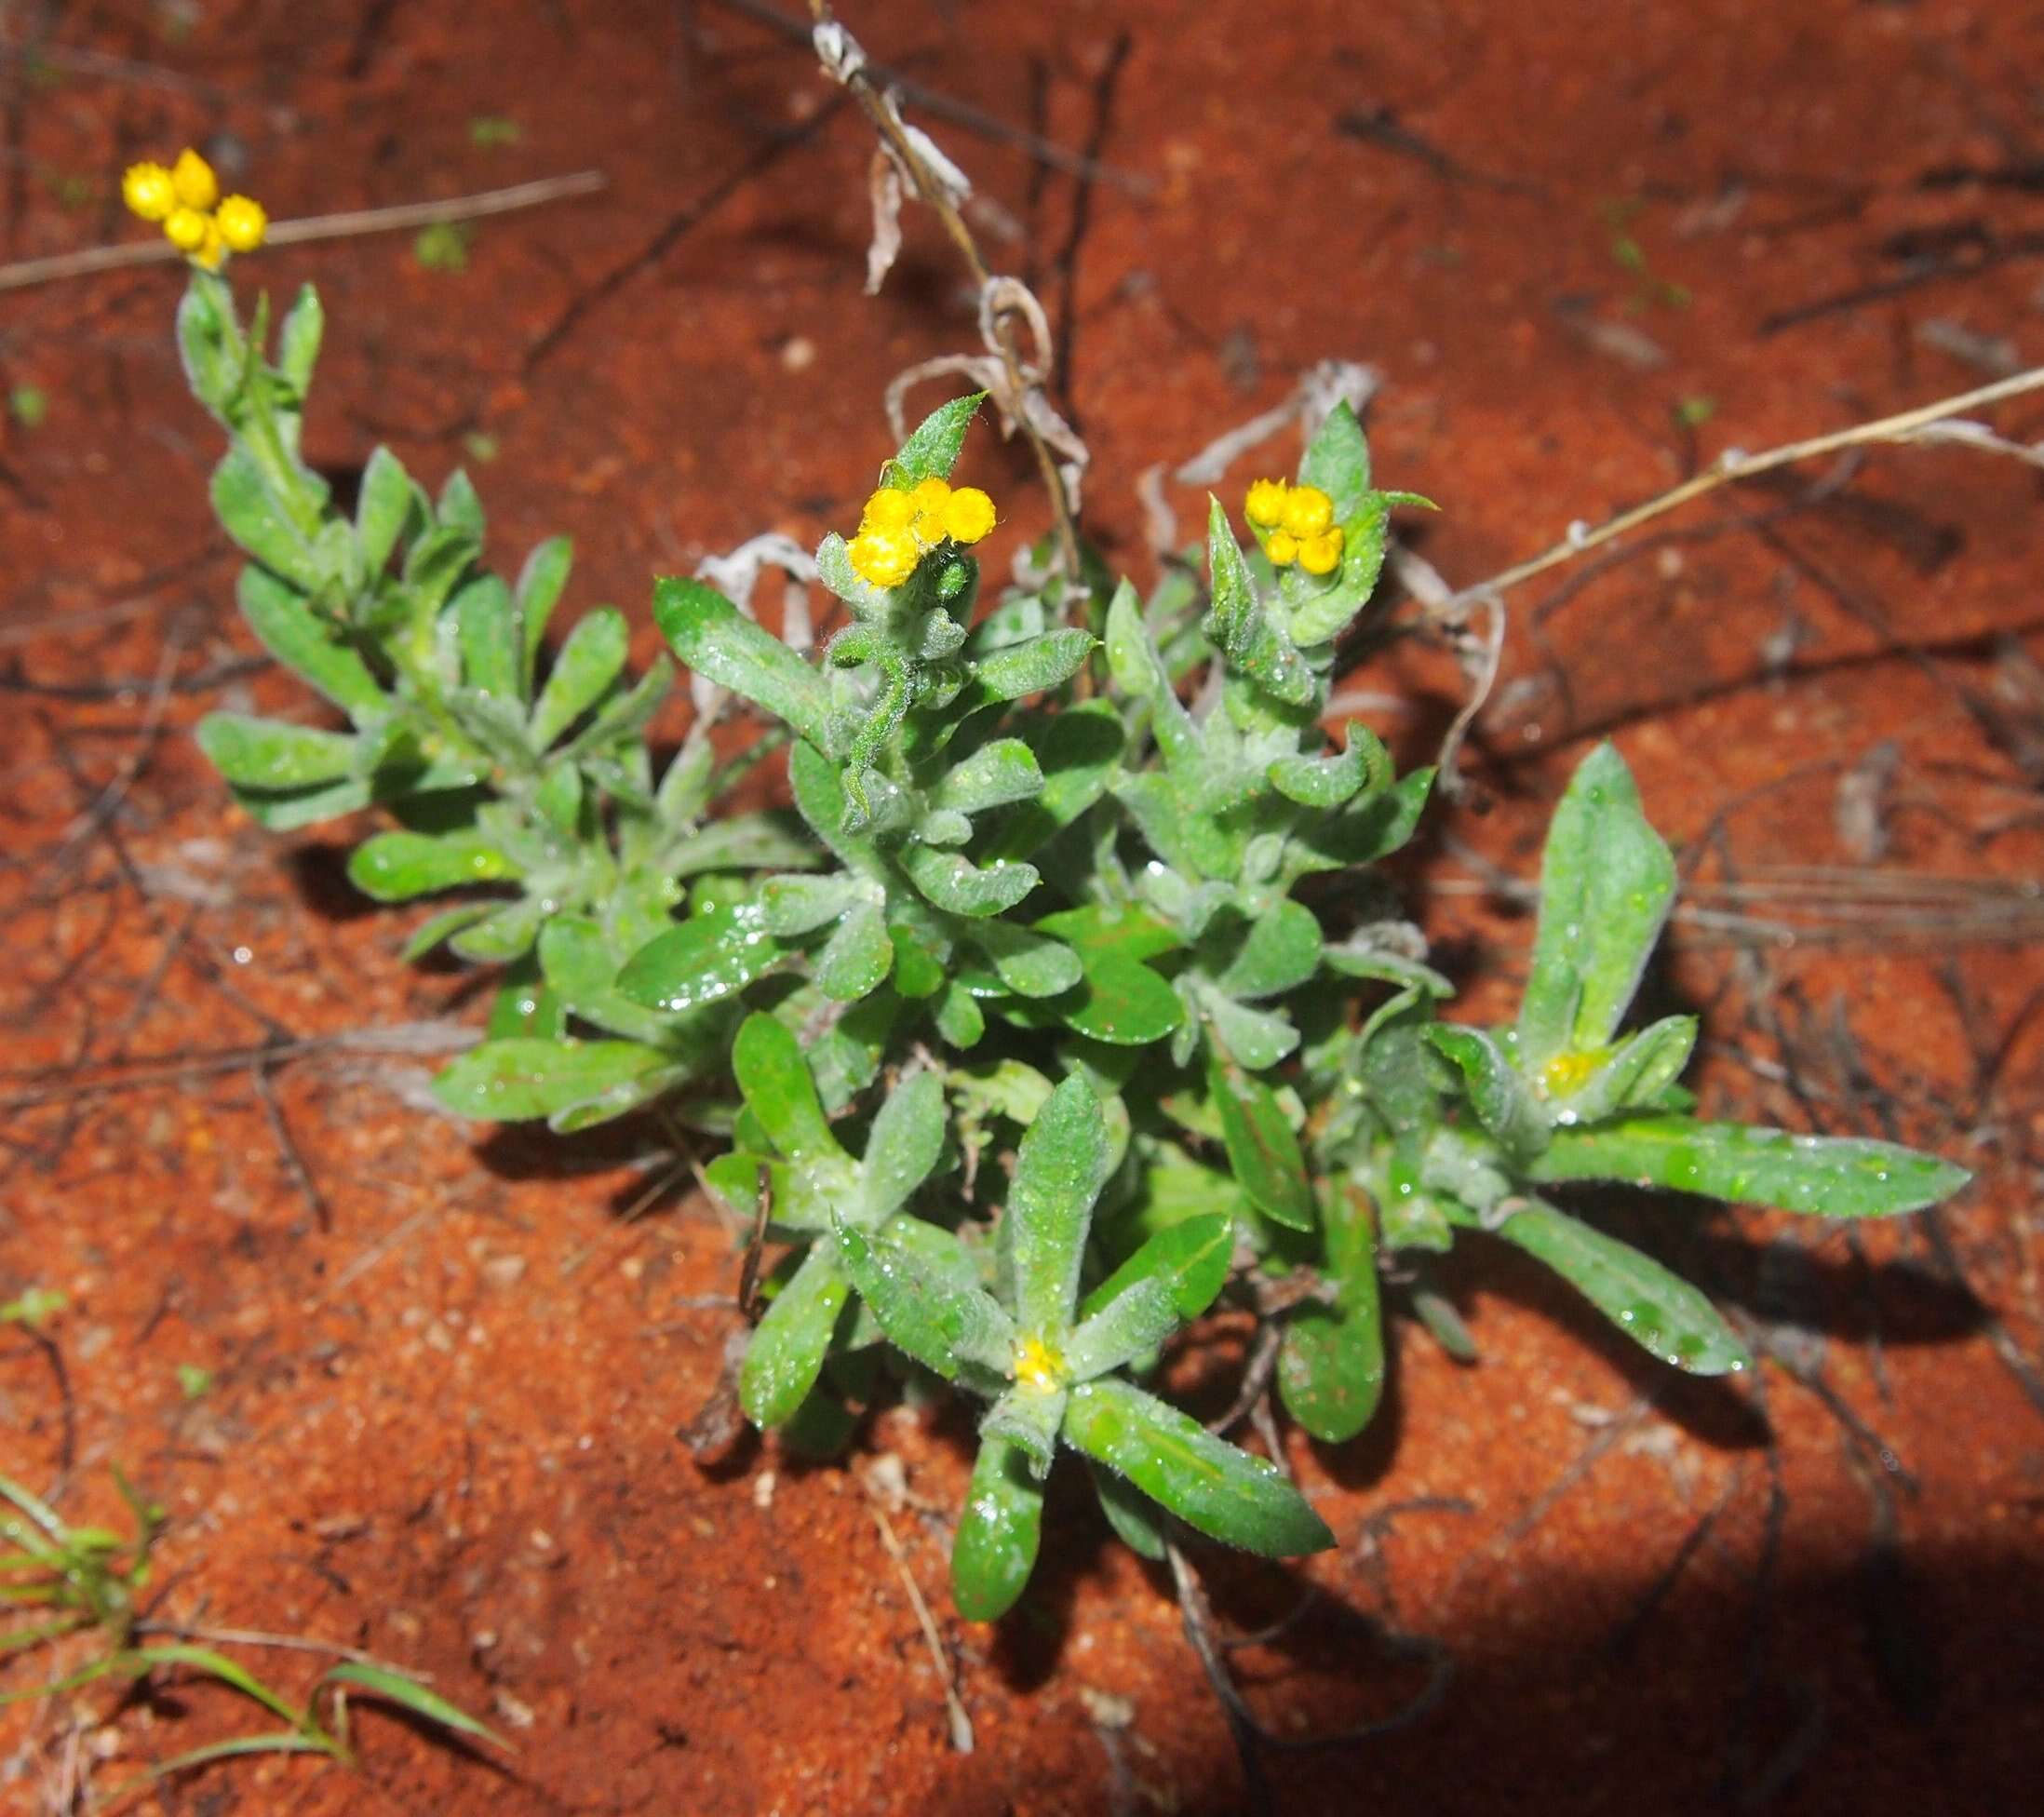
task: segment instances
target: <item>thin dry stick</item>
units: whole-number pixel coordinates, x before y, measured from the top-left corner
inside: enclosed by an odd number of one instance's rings
[[[968,224],[934,175],[864,66],[846,70],[843,79],[867,119],[908,175],[920,198],[936,216],[983,296],[994,280]],[[1079,541],[1069,502],[1053,453],[1022,405],[1027,390],[1022,376],[1021,360],[1013,323],[1005,314],[993,318],[993,332],[1015,408],[1014,418],[1031,449],[1052,505],[1055,530],[1066,574],[1076,581],[1081,572]],[[835,24],[827,0],[811,0],[810,11],[818,29]]]
[[[289,245],[404,230],[516,211],[592,193],[608,186],[605,173],[592,169],[438,201],[408,204],[272,222],[265,233],[266,245]],[[75,276],[180,259],[185,255],[162,237],[25,261],[0,266],[0,292]]]
[[[1909,441],[1924,429],[1967,411],[2044,388],[2044,368],[2036,368],[1993,384],[1895,415],[1788,444],[1752,456],[1730,451],[1713,467],[1668,491],[1612,518],[1597,529],[1576,531],[1542,554],[1464,590],[1462,597],[1499,594],[1597,547],[1669,511],[1724,486],[1827,453],[1877,443]]]
[[[897,1569],[931,1654],[943,1690],[948,1715],[951,1746],[961,1755],[974,1752],[975,1737],[970,1718],[956,1692],[955,1674],[936,1624],[911,1570],[905,1552],[872,1486],[861,1478],[882,1543]]]

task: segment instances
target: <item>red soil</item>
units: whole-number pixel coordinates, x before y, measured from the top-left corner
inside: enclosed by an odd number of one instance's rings
[[[675,1432],[717,1372],[736,1263],[700,1203],[617,1221],[648,1183],[631,1138],[568,1147],[460,1127],[418,1108],[422,1062],[322,1046],[258,1071],[148,1065],[477,1011],[473,984],[398,962],[408,917],[369,910],[339,881],[340,841],[276,841],[247,824],[186,733],[208,707],[301,708],[286,678],[243,666],[233,559],[204,505],[215,437],[185,396],[168,335],[179,279],[165,267],[8,296],[0,382],[47,395],[47,420],[0,441],[7,860],[0,1299],[38,1282],[70,1297],[51,1326],[68,1398],[34,1343],[0,1337],[0,1469],[109,1518],[116,1461],[162,1497],[159,1614],[365,1647],[432,1673],[447,1695],[506,1729],[507,1767],[372,1713],[360,1719],[366,1774],[297,1758],[222,1765],[160,1795],[164,1810],[205,1812],[1054,1812],[1231,1810],[1241,1795],[1219,1710],[1179,1635],[1168,1587],[1104,1540],[1082,1500],[1057,1502],[1040,1588],[1001,1630],[961,1622],[943,1593],[963,1427],[900,1411],[876,1420],[851,1468],[801,1468],[766,1447],[701,1469]],[[1133,478],[1284,396],[1325,356],[1369,359],[1386,374],[1370,421],[1388,482],[1445,505],[1422,547],[1466,583],[1737,445],[1752,449],[1978,384],[1955,327],[2044,359],[2035,187],[1926,172],[2035,168],[2044,20],[2033,7],[1731,1],[1368,8],[1051,1],[1032,7],[859,7],[851,20],[878,56],[1154,182],[1092,188],[939,126],[1023,236],[991,254],[1029,274],[1064,327],[1070,398],[1096,454],[1090,521],[1111,555],[1147,576]],[[1402,1330],[1394,1397],[1377,1433],[1341,1455],[1291,1440],[1293,1462],[1344,1544],[1297,1570],[1215,1568],[1223,1615],[1248,1629],[1325,1597],[1271,1645],[1236,1652],[1253,1704],[1280,1732],[1305,1735],[1390,1712],[1415,1687],[1368,1622],[1439,1637],[1459,1665],[1445,1702],[1397,1734],[1272,1760],[1285,1810],[1995,1810],[2034,1797],[2044,1719],[2044,1421],[1918,1225],[1838,1233],[1741,1216],[1692,1233],[1661,1207],[1638,1218],[1645,1239],[1818,1334],[1825,1390],[1889,1447],[1896,1471],[1860,1461],[1833,1408],[1770,1367],[1773,1447],[1748,1392],[1671,1382],[1507,1257],[1469,1257],[1454,1277],[1486,1360],[1449,1364]],[[715,5],[102,5],[60,21],[53,42],[174,72],[178,85],[7,65],[1,256],[27,257],[130,231],[106,198],[127,158],[222,132],[278,215],[434,197],[587,166],[612,180],[597,200],[483,224],[464,274],[422,271],[403,236],[265,253],[237,281],[320,285],[330,319],[310,430],[315,456],[359,464],[378,437],[432,481],[466,458],[493,512],[493,550],[571,531],[582,555],[573,599],[623,601],[653,643],[644,605],[658,574],[770,525],[809,539],[847,521],[888,443],[876,399],[887,377],[973,337],[944,249],[924,220],[880,299],[861,301],[867,140],[795,48]],[[1526,875],[1565,772],[1612,732],[1653,812],[1704,871],[1849,861],[1838,780],[1881,739],[1903,751],[1884,870],[2035,879],[2037,478],[1954,449],[1874,455],[1849,487],[1812,504],[1801,476],[1685,518],[1673,539],[1518,594],[1504,680],[1471,767],[1493,808],[1443,824]],[[1701,1083],[1715,1110],[1795,1119],[1768,1013],[1821,1031],[1836,1004],[1907,1131],[1983,1170],[1943,1227],[2008,1349],[2044,1341],[2031,1216],[2038,1041],[2018,1018],[2039,980],[2030,948],[1777,947],[1759,976],[1693,925],[1678,930],[1664,993],[1708,1006],[1716,1047]],[[249,1725],[246,1706],[203,1685],[129,1711],[97,1782]],[[934,1668],[863,1485],[881,1453],[900,1463],[889,1517],[956,1661],[976,1749],[950,1748]],[[1472,984],[1468,1014],[1496,1010],[1524,949],[1524,924],[1438,895],[1424,912]],[[0,1715],[0,1809],[40,1810],[65,1746],[51,1711]],[[1453,680],[1438,659],[1402,654],[1363,685],[1425,691],[1419,714],[1371,714],[1416,760],[1437,734]],[[1764,325],[1812,300],[1904,275],[1926,246],[1965,268],[1799,325]],[[1025,463],[975,444],[975,477],[1040,529]],[[516,121],[519,141],[478,147],[478,115]],[[301,1689],[316,1662],[259,1660]]]

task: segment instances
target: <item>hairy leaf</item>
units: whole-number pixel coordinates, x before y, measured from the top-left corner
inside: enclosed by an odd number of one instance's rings
[[[1878,1140],[1799,1135],[1777,1129],[1698,1122],[1686,1116],[1634,1118],[1598,1127],[1557,1130],[1547,1151],[1533,1164],[1532,1178],[1544,1181],[1609,1179],[1832,1217],[1886,1217],[1925,1208],[1952,1195],[1970,1179],[1967,1170],[1933,1156]]]
[[[1115,1377],[1105,1377],[1074,1389],[1066,1415],[1064,1433],[1072,1445],[1120,1474],[1200,1531],[1217,1540],[1266,1556],[1286,1557],[1325,1549],[1335,1542],[1325,1525],[1275,1466],[1218,1439],[1185,1414]]]
[[[1698,1288],[1634,1248],[1553,1207],[1536,1203],[1506,1218],[1498,1232],[1567,1279],[1625,1334],[1663,1361],[1695,1375],[1719,1375],[1746,1368],[1752,1359],[1725,1319]]]

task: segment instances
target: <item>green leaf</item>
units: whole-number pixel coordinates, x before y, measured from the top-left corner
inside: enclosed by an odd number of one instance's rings
[[[1571,1283],[1620,1330],[1662,1361],[1696,1375],[1720,1375],[1747,1368],[1752,1359],[1723,1317],[1700,1290],[1640,1251],[1551,1206],[1536,1203],[1506,1218],[1498,1232]]]
[[[861,1164],[863,1224],[875,1227],[900,1207],[935,1169],[942,1153],[947,1126],[946,1100],[938,1074],[927,1070],[914,1073],[884,1098],[875,1117]]]
[[[886,481],[900,490],[908,490],[926,478],[948,478],[961,449],[964,437],[987,395],[981,391],[951,400],[933,411],[910,435],[888,466]]]
[[[262,468],[246,448],[236,442],[215,468],[210,484],[213,510],[225,532],[247,554],[276,574],[305,591],[316,590],[326,578],[312,556],[311,548],[267,482]]]
[[[480,550],[486,532],[486,518],[479,496],[464,470],[456,467],[447,478],[436,505],[435,514],[439,523],[459,530]]]
[[[1218,499],[1210,497],[1208,541],[1213,602],[1204,627],[1224,655],[1230,674],[1243,678],[1275,701],[1296,707],[1312,707],[1320,698],[1320,683],[1263,603]]]
[[[993,740],[949,771],[930,794],[933,806],[973,815],[1002,805],[1031,798],[1042,791],[1044,779],[1034,752],[1017,737]]]
[[[1275,1375],[1286,1411],[1310,1433],[1325,1443],[1344,1443],[1365,1430],[1379,1404],[1385,1379],[1385,1356],[1373,1217],[1367,1197],[1359,1191],[1336,1189],[1324,1205],[1324,1274],[1337,1288],[1333,1306],[1310,1301],[1297,1308],[1286,1324]]]
[[[511,1122],[545,1117],[561,1109],[599,1097],[619,1084],[638,1079],[666,1065],[667,1057],[656,1049],[634,1042],[517,1037],[485,1042],[458,1056],[435,1077],[432,1089],[439,1101],[460,1115],[478,1119]]]
[[[453,601],[464,680],[468,686],[504,702],[522,700],[524,685],[520,670],[511,592],[500,577],[485,573],[462,587]]]
[[[982,1440],[953,1541],[951,1567],[953,1599],[959,1612],[968,1620],[994,1622],[1015,1605],[1031,1574],[1040,1545],[1043,1491],[1030,1469],[1026,1452],[1015,1442],[994,1435]]]
[[[1597,747],[1577,769],[1553,815],[1543,855],[1539,924],[1529,976],[1518,1020],[1521,1063],[1534,1072],[1558,1054],[1598,1049],[1608,1043],[1635,989],[1674,898],[1675,872],[1671,853],[1641,812],[1637,789],[1621,758],[1607,742]]]
[[[555,665],[531,713],[530,734],[532,750],[544,751],[606,694],[618,679],[628,654],[628,627],[621,612],[603,606],[591,612],[575,626],[556,657]]]
[[[692,670],[767,709],[820,749],[827,747],[830,703],[829,685],[817,670],[707,585],[692,579],[663,577],[656,582],[653,616],[679,658]]]
[[[351,735],[227,712],[214,712],[200,721],[195,735],[201,749],[230,784],[268,791],[283,791],[335,781],[352,775],[359,743]]]
[[[840,1222],[836,1237],[847,1272],[890,1341],[914,1360],[949,1380],[961,1376],[982,1385],[1005,1376],[1011,1366],[1015,1336],[1014,1324],[1004,1310],[980,1287],[967,1285],[920,1251]]]
[[[1314,1224],[1313,1200],[1299,1143],[1272,1091],[1258,1079],[1217,1054],[1209,1054],[1209,1095],[1220,1117],[1225,1145],[1234,1177],[1254,1205],[1272,1220],[1292,1230],[1311,1231]]]
[[[424,522],[424,500],[419,489],[398,460],[387,448],[380,445],[371,453],[363,473],[356,506],[356,532],[369,573],[381,574],[401,541]]]
[[[732,1048],[733,1073],[741,1092],[778,1152],[791,1161],[841,1157],[844,1153],[827,1120],[808,1063],[794,1031],[772,1016],[755,1012],[741,1026]]]
[[[1110,702],[1096,700],[1081,703],[1048,716],[1031,718],[1017,727],[1035,753],[1043,780],[1042,793],[1006,815],[987,855],[992,858],[1018,859],[1029,856],[1101,799],[1124,747],[1124,738],[1118,711]]]
[[[1298,1046],[1298,1031],[1279,1014],[1258,1010],[1240,1003],[1209,986],[1201,991],[1201,1002],[1221,1044],[1236,1061],[1252,1071],[1264,1071],[1275,1066]]]
[[[970,1050],[984,1037],[986,1030],[985,1016],[972,994],[953,981],[948,982],[937,1001],[934,1017],[939,1034],[949,1046],[962,1050]]]
[[[1362,509],[1371,491],[1371,464],[1365,436],[1351,406],[1343,399],[1329,412],[1307,450],[1299,470],[1299,482],[1325,491],[1333,505],[1334,521],[1345,524]]]
[[[451,935],[449,942],[450,950],[474,963],[499,963],[518,959],[530,949],[550,910],[546,897],[531,895],[501,905],[487,916]]]
[[[324,334],[324,310],[316,290],[309,283],[303,286],[279,328],[277,369],[296,399],[303,399],[309,389]]]
[[[467,828],[437,836],[397,829],[375,835],[354,852],[348,865],[349,879],[365,894],[380,901],[399,901],[434,892],[512,879],[519,875],[518,867],[479,831]]]
[[[1325,1525],[1275,1466],[1220,1440],[1182,1412],[1116,1378],[1106,1377],[1073,1389],[1063,1429],[1068,1440],[1209,1537],[1269,1557],[1287,1557],[1328,1548],[1335,1542]]]
[[[350,780],[304,790],[276,793],[231,786],[237,804],[260,825],[272,831],[286,831],[319,822],[368,806],[372,799],[371,786],[365,781]]]
[[[1040,873],[1028,863],[999,862],[982,868],[960,854],[911,841],[901,849],[900,862],[920,893],[935,907],[970,918],[987,918],[1002,913],[1018,905],[1040,883]]]
[[[1153,1234],[1081,1303],[1080,1315],[1088,1319],[1141,1280],[1157,1279],[1164,1284],[1178,1319],[1186,1322],[1197,1317],[1209,1307],[1224,1286],[1230,1268],[1234,1244],[1233,1218],[1225,1213],[1202,1213],[1182,1218]]]
[[[1037,931],[991,918],[981,918],[965,930],[966,935],[990,962],[1002,984],[1020,996],[1031,1000],[1057,997],[1079,983],[1082,972],[1080,956],[1070,948]]]
[[[746,1416],[761,1428],[783,1424],[796,1414],[816,1383],[833,1333],[852,1290],[852,1283],[840,1260],[837,1243],[827,1235],[818,1238],[779,1292],[753,1333],[740,1372],[739,1399]]]
[[[558,534],[537,545],[529,554],[514,587],[515,614],[518,636],[518,660],[521,691],[529,694],[534,680],[537,656],[550,615],[563,592],[572,569],[573,552],[571,538]]]
[[[200,281],[195,275],[181,300],[176,317],[176,337],[181,361],[190,389],[206,409],[223,421],[228,418],[241,377],[240,361],[229,354],[226,309],[232,296],[223,280]]]
[[[1150,705],[1152,733],[1172,775],[1190,786],[1205,775],[1205,747],[1171,684],[1171,678],[1153,641],[1133,585],[1124,579],[1109,604],[1106,644],[1110,673],[1118,687]]]
[[[1424,1030],[1425,1038],[1459,1070],[1470,1102],[1484,1126],[1511,1158],[1521,1162],[1540,1151],[1549,1139],[1549,1122],[1529,1086],[1514,1068],[1500,1043],[1486,1031],[1463,1026],[1433,1024]]]
[[[1592,1128],[1559,1129],[1530,1172],[1540,1181],[1615,1180],[1810,1214],[1836,1217],[1886,1217],[1921,1209],[1951,1196],[1970,1179],[1967,1170],[1931,1155],[1874,1139],[1798,1135],[1778,1129],[1705,1123],[1679,1116],[1636,1118]]]
[[[1138,1555],[1152,1562],[1161,1561],[1167,1555],[1163,1511],[1118,1475],[1089,1459],[1084,1460],[1102,1510],[1115,1534]]]
[[[565,1034],[566,1009],[558,993],[544,980],[537,956],[529,952],[506,969],[491,1004],[486,1033],[491,1041],[517,1038],[558,1039]]]
[[[1059,1383],[1020,1380],[1002,1393],[980,1423],[982,1439],[998,1436],[1019,1445],[1038,1478],[1047,1477],[1055,1460],[1058,1433],[1069,1400],[1069,1391]]]
[[[1084,1382],[1153,1354],[1180,1324],[1170,1284],[1156,1274],[1136,1280],[1095,1313],[1078,1325],[1063,1347],[1063,1362],[1072,1382]]]
[[[880,907],[863,899],[853,906],[812,961],[812,976],[825,993],[839,1002],[851,1003],[866,997],[886,980],[894,963],[895,950]]]
[[[1171,985],[1154,970],[1120,951],[1103,950],[1083,957],[1083,976],[1075,1001],[1058,1007],[1066,1022],[1083,1035],[1116,1045],[1141,1046],[1165,1038],[1184,1020],[1184,1003]]]
[[[1092,1209],[1111,1164],[1109,1137],[1100,1104],[1085,1079],[1073,1075],[1060,1082],[1021,1140],[1005,1215],[1012,1227],[1015,1314],[1020,1327],[1030,1334],[1062,1330],[1070,1321]]]
[[[1242,943],[1216,980],[1220,989],[1236,1000],[1253,1000],[1283,994],[1305,983],[1317,970],[1325,943],[1317,917],[1300,902],[1283,898],[1250,926]]]
[[[786,950],[763,930],[758,907],[746,904],[700,909],[650,942],[625,962],[617,978],[618,990],[627,999],[647,1007],[680,1014],[732,996],[781,963]]]
[[[366,1662],[343,1662],[329,1668],[319,1680],[319,1686],[341,1685],[366,1692],[460,1734],[483,1740],[510,1752],[510,1744],[482,1723],[410,1676]]]
[[[1017,699],[1060,687],[1083,666],[1096,642],[1090,634],[1068,627],[1002,648],[974,664],[972,673],[983,698],[995,701]]]
[[[1346,726],[1346,748],[1338,754],[1318,758],[1298,756],[1280,759],[1269,765],[1268,779],[1282,796],[1300,805],[1322,809],[1337,808],[1359,794],[1374,794],[1390,785],[1395,775],[1391,756],[1379,739],[1363,723],[1351,720]]]
[[[762,927],[778,938],[795,938],[808,934],[842,916],[863,895],[858,881],[840,875],[811,876],[796,875],[767,878],[760,886],[760,908]]]
[[[549,1129],[557,1134],[572,1134],[627,1114],[679,1087],[695,1076],[695,1068],[690,1064],[665,1064],[619,1083],[596,1096],[556,1110],[546,1119]]]
[[[387,714],[390,701],[356,651],[338,639],[300,590],[260,567],[245,567],[237,582],[237,601],[244,617],[261,642],[277,661],[345,712],[358,725]]]
[[[1409,771],[1390,788],[1356,797],[1338,814],[1298,828],[1290,842],[1285,862],[1295,871],[1357,868],[1372,865],[1405,847],[1416,830],[1436,772],[1430,766]]]

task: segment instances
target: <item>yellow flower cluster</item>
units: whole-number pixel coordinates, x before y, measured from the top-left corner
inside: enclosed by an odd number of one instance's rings
[[[228,252],[250,252],[262,243],[268,225],[264,209],[253,199],[236,194],[222,197],[217,175],[203,156],[187,147],[170,168],[148,161],[130,166],[123,177],[122,195],[128,210],[144,220],[160,223],[168,240],[195,262],[209,272],[218,269]]]
[[[1311,485],[1288,485],[1282,480],[1261,479],[1250,486],[1244,507],[1248,520],[1263,533],[1263,546],[1272,564],[1281,567],[1296,564],[1316,577],[1334,573],[1341,562],[1345,532],[1334,520],[1333,501],[1325,491]]]
[[[1037,1335],[1021,1339],[1016,1346],[1014,1359],[1015,1379],[1024,1385],[1043,1393],[1051,1393],[1066,1384],[1065,1363],[1062,1354]]]
[[[866,502],[857,533],[849,545],[848,554],[854,572],[872,585],[892,589],[910,578],[925,552],[946,540],[967,545],[978,542],[994,529],[997,512],[988,492],[972,487],[954,489],[945,480],[932,476],[909,490],[882,485]]]

